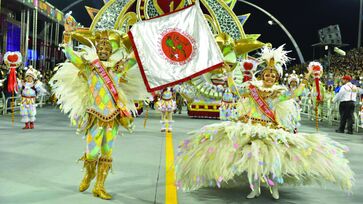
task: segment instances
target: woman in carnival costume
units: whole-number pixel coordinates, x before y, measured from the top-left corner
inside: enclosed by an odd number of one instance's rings
[[[139,82],[141,75],[137,67],[135,58],[128,57],[129,53],[122,43],[122,35],[116,31],[104,30],[93,33],[72,33],[66,30],[64,38],[66,44],[63,45],[66,56],[69,61],[61,64],[57,72],[51,80],[51,85],[61,107],[65,113],[69,113],[71,121],[78,126],[80,131],[85,135],[87,146],[85,154],[80,159],[84,164],[85,173],[78,190],[82,192],[88,189],[92,180],[96,177],[96,182],[93,189],[93,195],[107,200],[113,197],[107,192],[104,186],[108,173],[112,166],[112,158],[113,144],[119,130],[120,125],[131,132],[134,127],[132,113],[137,113],[133,100],[140,100],[145,99],[149,96],[143,84]],[[89,46],[80,45],[81,51],[73,51],[72,38],[73,37]]]
[[[160,95],[160,99],[157,103],[157,107],[158,109],[161,113],[161,120],[160,122],[162,126],[161,128],[161,132],[165,132],[166,131],[171,132],[172,130],[172,125],[174,121],[172,119],[173,112],[176,108],[176,104],[174,100],[173,99],[173,93],[170,88],[171,87],[168,87],[163,90]]]
[[[335,95],[334,88],[333,84],[328,84],[327,89],[325,93],[324,111],[325,115],[324,116],[330,119],[334,118],[333,117],[332,112],[333,114],[334,106],[333,99]]]
[[[299,77],[294,70],[293,73],[289,75],[288,74],[287,82],[287,86],[289,94],[293,94],[294,92],[298,87],[300,83],[300,81]],[[297,120],[300,121],[300,113],[301,107],[300,109],[301,100],[300,96],[305,94],[303,92],[307,89],[304,89],[301,95],[294,98],[294,100],[297,102],[293,104],[297,107],[296,108],[295,110],[299,111],[295,114],[297,115]],[[298,132],[297,131],[297,127],[301,125],[298,122],[294,130],[294,133]]]
[[[36,119],[36,98],[38,95],[42,95],[48,92],[44,89],[44,88],[42,83],[38,80],[38,76],[41,74],[30,65],[25,74],[25,80],[18,84],[19,93],[21,94],[21,98],[20,113],[22,117],[21,121],[25,123],[25,127],[22,129],[34,129],[35,127],[34,123]]]
[[[290,92],[294,92],[295,89],[299,87],[298,86],[300,82],[299,77],[295,72],[294,70],[293,73],[289,75],[287,80],[288,84],[288,88]]]
[[[231,184],[240,184],[248,182],[252,191],[246,198],[254,198],[260,196],[260,184],[265,183],[270,189],[273,198],[279,199],[278,186],[286,184],[308,184],[312,182],[321,183],[325,181],[333,183],[348,191],[352,188],[353,173],[343,155],[348,148],[332,140],[325,135],[319,134],[301,133],[293,134],[298,118],[294,98],[298,97],[307,83],[311,70],[306,75],[302,83],[291,93],[283,86],[276,84],[282,75],[282,67],[288,59],[282,45],[277,49],[263,48],[261,58],[266,62],[266,66],[261,73],[261,79],[245,83],[241,86],[233,89],[241,97],[237,103],[238,115],[238,120],[231,122],[224,122],[205,126],[199,130],[192,132],[192,136],[181,144],[176,164],[177,176],[177,186],[186,191],[192,191],[204,187],[226,187]],[[230,75],[229,84],[234,83]]]

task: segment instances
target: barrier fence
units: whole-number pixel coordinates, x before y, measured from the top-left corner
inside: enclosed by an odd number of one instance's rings
[[[325,101],[322,106],[320,104],[319,119],[320,121],[324,121],[331,125],[337,125],[340,121],[339,109],[339,105],[335,103],[329,101]],[[19,110],[20,108],[21,97],[20,96],[5,98],[4,92],[0,94],[0,111],[4,116],[11,108],[11,103],[13,99],[15,103],[14,110]],[[301,109],[301,115],[305,115],[308,119],[315,120],[316,114],[314,105],[310,97],[302,97],[300,105]],[[363,122],[360,117],[359,113],[362,104],[357,103],[354,113],[354,128],[358,133],[360,128],[362,128]],[[46,102],[50,98],[47,94],[36,98],[36,103],[41,109]]]
[[[319,105],[319,115],[318,117],[320,121],[324,121],[331,125],[338,126],[340,121],[339,109],[339,105],[338,103],[334,103],[330,101],[324,101],[323,105]],[[315,120],[316,118],[315,105],[312,101],[310,97],[303,97],[302,96],[300,105],[301,107],[301,115],[305,115],[308,119]],[[353,119],[354,125],[353,129],[354,128],[358,133],[360,128],[363,128],[363,122],[360,117],[359,112],[361,109],[362,104],[356,102],[356,106],[354,112]]]
[[[16,111],[20,110],[21,98],[20,96],[8,97],[7,99],[4,94],[4,93],[1,92],[0,99],[0,112],[4,115],[11,111],[12,107],[11,104],[14,100],[14,110]],[[49,98],[49,96],[47,95],[43,95],[36,98],[36,105],[38,105],[38,107],[42,108],[43,106]]]

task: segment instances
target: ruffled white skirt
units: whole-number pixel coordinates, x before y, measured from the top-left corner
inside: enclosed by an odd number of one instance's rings
[[[343,189],[350,191],[353,180],[353,173],[348,164],[349,162],[343,155],[348,151],[347,147],[336,142],[324,135],[303,133],[295,134],[287,132],[281,129],[272,129],[259,124],[255,125],[238,122],[224,122],[206,126],[199,130],[191,133],[191,137],[180,144],[178,155],[176,162],[177,178],[177,186],[187,191],[195,190],[202,187],[228,187],[231,183],[236,184],[248,183],[252,185],[258,179],[266,183],[271,186],[278,184],[289,184],[302,185],[312,183],[316,183],[321,184],[325,182],[330,182],[339,186]]]

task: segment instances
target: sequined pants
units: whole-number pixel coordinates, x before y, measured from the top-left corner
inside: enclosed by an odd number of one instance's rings
[[[100,126],[96,121],[86,133],[86,137],[87,145],[86,151],[87,159],[94,160],[92,159],[97,159],[100,152],[102,156],[111,157],[113,144],[116,138],[118,131],[119,125],[116,124],[112,126]]]

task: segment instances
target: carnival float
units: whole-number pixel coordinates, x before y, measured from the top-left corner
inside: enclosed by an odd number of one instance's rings
[[[253,67],[248,64],[244,64],[244,60],[249,58],[248,53],[256,50],[267,44],[258,41],[260,34],[246,34],[243,28],[243,24],[248,19],[249,14],[238,16],[232,11],[237,0],[200,0],[200,5],[211,30],[214,35],[224,57],[225,66],[232,70],[235,83],[240,84],[245,80],[252,77],[250,71]],[[126,47],[131,50],[131,45],[126,34],[135,23],[160,16],[167,13],[172,12],[194,3],[194,0],[110,0],[99,10],[94,8],[86,7],[86,8],[92,19],[92,23],[89,28],[77,26],[71,37],[84,44],[84,35],[90,37],[92,33],[98,30],[117,30],[125,34],[121,41]],[[175,87],[175,90],[179,92],[188,103],[188,114],[190,117],[211,118],[219,118],[219,109],[222,97],[227,88],[226,69],[221,68],[192,79]],[[139,113],[142,112],[142,103],[138,102],[139,106]]]

